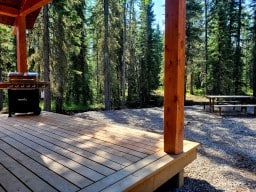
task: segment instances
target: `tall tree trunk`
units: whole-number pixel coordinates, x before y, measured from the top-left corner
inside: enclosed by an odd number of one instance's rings
[[[104,77],[105,77],[104,81],[105,99],[105,108],[106,110],[110,110],[111,109],[111,105],[110,86],[110,70],[109,53],[109,46],[108,41],[109,33],[108,18],[109,14],[108,5],[108,0],[104,0],[104,25],[105,29],[104,40]]]
[[[193,90],[194,84],[194,79],[193,70],[190,74],[190,94],[193,95],[194,95],[194,88]]]
[[[55,69],[55,85],[56,111],[58,113],[63,113],[63,105],[65,89],[67,74],[67,60],[65,50],[65,35],[64,31],[63,14],[61,13],[57,13],[56,23],[55,30],[56,45],[55,49],[56,63],[54,67]]]
[[[253,94],[256,98],[256,0],[253,1],[254,5],[253,3],[254,7],[253,5],[254,9],[252,10],[254,10],[253,21],[254,19],[253,23],[254,21],[253,32],[253,40],[254,44],[253,53]]]
[[[126,89],[126,9],[127,3],[126,5],[126,0],[124,0],[123,5],[123,48],[122,65],[122,89],[121,87],[122,95],[122,100],[121,104],[122,108],[124,108],[126,103],[126,95],[125,97]]]
[[[205,94],[208,94],[208,87],[207,83],[208,71],[208,4],[207,0],[205,0]]]
[[[44,25],[43,42],[43,52],[44,70],[44,81],[45,81],[49,82],[49,86],[44,90],[44,110],[47,111],[51,111],[51,99],[50,80],[50,76],[49,57],[50,53],[49,36],[49,22],[48,9],[48,5],[46,5],[43,9],[43,21]]]
[[[96,49],[96,91],[97,89],[96,94],[96,101],[98,102],[102,100],[101,94],[102,95],[101,91],[101,87],[100,74],[101,76],[100,67],[100,56],[99,49]],[[96,34],[96,41],[97,43],[95,44],[99,44],[99,38],[98,36],[100,35]]]
[[[0,93],[0,112],[3,108],[3,91],[1,88]],[[2,81],[2,69],[0,66],[0,81]]]
[[[252,57],[254,57],[253,62],[253,96],[255,96],[256,98],[256,43],[255,43],[253,51],[254,56]],[[256,37],[255,39],[256,42]],[[256,34],[254,35],[256,36]]]
[[[137,72],[136,69],[137,69],[136,64],[136,58],[135,37],[137,36],[136,33],[136,25],[135,4],[134,0],[129,0],[129,12],[128,10],[129,17],[127,35],[127,46],[129,54],[128,53],[127,73],[128,92],[127,99],[128,103],[130,104],[133,102],[138,101],[138,82]]]
[[[58,113],[62,113],[63,111],[63,100],[64,98],[65,74],[66,76],[65,72],[66,62],[65,53],[63,49],[64,45],[64,39],[63,41],[64,34],[63,29],[64,31],[62,24],[63,26],[62,20],[63,22],[63,17],[60,15],[58,15],[56,30],[56,36],[58,44],[57,47],[57,54],[56,71],[56,88],[57,92],[56,99],[56,112]]]
[[[242,65],[241,42],[241,33],[242,21],[241,23],[242,15],[242,0],[239,0],[238,11],[237,21],[238,23],[236,35],[237,36],[236,45],[235,55],[235,59],[234,63],[235,63],[234,74],[235,82],[234,80],[235,85],[234,83],[235,90],[235,94],[240,94],[242,87],[242,72],[243,68]]]

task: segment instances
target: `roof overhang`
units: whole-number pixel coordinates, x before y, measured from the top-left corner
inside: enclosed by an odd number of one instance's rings
[[[36,20],[37,17],[41,9],[41,7],[47,4],[53,0],[0,0],[0,23],[7,25],[14,26],[16,25],[16,18],[19,16],[25,16],[26,18],[26,28],[28,29],[32,29]]]

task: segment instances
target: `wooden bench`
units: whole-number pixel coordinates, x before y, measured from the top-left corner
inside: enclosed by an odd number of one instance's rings
[[[242,95],[205,95],[205,97],[209,99],[209,110],[210,112],[214,112],[214,106],[219,106],[219,110],[221,111],[223,107],[227,107],[229,106],[235,108],[233,107],[238,107],[238,106],[247,108],[249,106],[255,107],[256,106],[252,106],[251,103],[255,103],[254,102],[256,98],[254,96]],[[244,105],[244,104],[248,104],[249,105]],[[205,106],[204,104],[204,108],[205,110]]]
[[[233,105],[238,104],[241,102],[239,101],[216,101],[217,104],[214,104],[214,106],[217,105],[224,105],[235,104]],[[203,106],[204,111],[206,109],[206,105],[209,105],[209,102],[203,102],[201,103]]]
[[[235,101],[232,100],[230,101],[216,101],[217,105],[223,105],[221,104],[225,105],[226,103],[226,105],[231,104],[239,104],[240,102],[241,101],[237,101],[233,100]]]
[[[227,107],[233,107],[233,109],[234,111],[236,107],[241,107],[241,111],[242,111],[244,110],[246,114],[247,110],[247,107],[253,107],[254,109],[254,115],[256,115],[256,104],[217,104],[213,106],[219,108],[219,115],[221,115],[222,109],[222,108]]]

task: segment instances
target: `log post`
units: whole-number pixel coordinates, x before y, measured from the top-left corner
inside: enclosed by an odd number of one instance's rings
[[[27,72],[27,55],[26,38],[26,17],[24,16],[18,16],[16,19],[16,31],[17,51],[17,71],[20,72]]]
[[[185,32],[186,10],[186,0],[166,0],[165,15],[166,13],[165,20],[165,68],[164,74],[165,78],[164,83],[165,86],[164,91],[164,149],[166,153],[173,154],[178,154],[183,152],[184,128],[184,81],[185,73],[184,75],[185,55]]]

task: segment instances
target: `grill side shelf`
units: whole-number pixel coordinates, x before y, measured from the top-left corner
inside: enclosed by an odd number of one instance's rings
[[[0,89],[29,89],[42,88],[46,88],[49,84],[48,82],[44,82],[28,83],[16,83],[4,82],[0,82]]]

